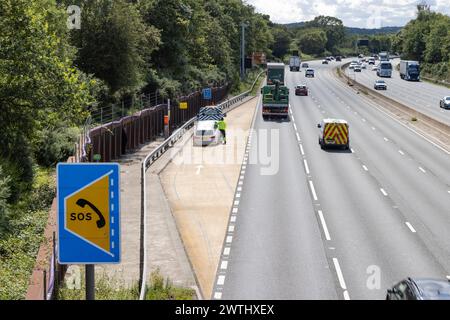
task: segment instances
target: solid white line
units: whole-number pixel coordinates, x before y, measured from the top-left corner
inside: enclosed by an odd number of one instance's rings
[[[401,150],[397,151],[402,155],[404,155],[404,152]]]
[[[227,269],[228,261],[222,261],[221,263],[221,267],[220,268],[224,270],[226,270]]]
[[[308,175],[310,174],[309,167],[306,159],[304,159],[304,163],[306,172]]]
[[[225,249],[224,247],[224,251],[223,254],[228,256],[230,253],[230,247],[226,247]]]
[[[309,183],[311,190],[311,191],[313,195],[314,200],[316,201],[318,200],[316,192],[312,181],[310,180],[309,179]]]
[[[232,215],[230,220],[231,222],[235,222],[236,220],[236,216],[234,215]]]
[[[235,229],[234,225],[230,225],[228,228],[228,232],[234,232],[234,227]]]
[[[238,208],[233,208],[232,211],[232,213],[237,213],[238,212]]]
[[[227,236],[226,241],[226,243],[231,243],[232,242],[232,238],[234,237],[230,236]]]
[[[318,210],[319,217],[324,231],[325,236],[327,241],[331,240],[327,226],[321,210]]]
[[[345,290],[347,289],[346,286],[342,272],[337,258],[333,258],[333,261],[338,278],[341,288]]]
[[[419,171],[420,170],[424,173],[426,173],[426,171],[421,167],[419,167]]]
[[[388,195],[384,189],[382,188],[380,188],[380,190],[384,196],[387,196]]]
[[[368,171],[368,168],[364,165],[362,165],[363,169],[366,171]]]
[[[406,226],[407,225],[411,232],[416,233],[416,231],[413,227],[409,222],[405,222]]]
[[[300,141],[301,140],[299,135],[297,131],[296,134],[296,136],[298,141]]]
[[[304,155],[304,150],[302,145],[300,143],[301,154]]]
[[[218,278],[217,283],[217,285],[223,285],[225,281],[225,277],[224,275],[220,275]]]
[[[297,131],[297,127],[295,123],[293,124],[295,131]]]
[[[220,292],[215,292],[214,294],[214,298],[217,299],[221,299],[222,297],[222,293]]]
[[[346,289],[343,293],[345,301],[346,300],[350,300],[350,298],[349,294],[347,290]]]

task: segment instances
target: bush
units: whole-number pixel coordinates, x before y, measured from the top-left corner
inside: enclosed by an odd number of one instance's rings
[[[47,167],[53,166],[62,161],[66,161],[68,157],[74,154],[74,147],[79,133],[79,129],[72,127],[67,127],[61,126],[61,127],[54,129],[47,128],[41,131],[35,145],[35,149],[34,151],[37,162],[41,165]]]
[[[10,196],[10,191],[9,184],[11,179],[8,176],[4,175],[2,168],[0,164],[0,235],[4,234],[5,230],[6,232],[7,224],[10,212],[10,207],[7,201]]]

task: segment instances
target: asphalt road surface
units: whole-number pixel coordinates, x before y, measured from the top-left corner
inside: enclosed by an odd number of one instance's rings
[[[338,81],[331,72],[336,62],[324,65],[316,61],[309,64],[316,70],[316,78],[304,78],[304,72],[286,72],[290,94],[291,112],[290,121],[263,121],[260,108],[255,119],[254,128],[257,132],[248,148],[251,159],[244,163],[218,271],[212,297],[224,299],[385,299],[387,288],[406,277],[432,277],[443,278],[450,273],[450,155],[379,110],[376,105]],[[349,125],[351,151],[320,150],[317,123],[327,117],[346,119]],[[252,165],[252,155],[261,151],[261,143],[271,146],[263,137],[264,130],[277,130],[279,138],[279,171],[271,175],[261,174],[267,166],[262,160]],[[305,82],[310,90],[310,96],[295,96],[293,87]]]

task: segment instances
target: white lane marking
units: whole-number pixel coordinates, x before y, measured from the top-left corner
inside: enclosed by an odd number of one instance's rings
[[[243,181],[239,181],[238,183],[239,185],[243,185]]]
[[[448,190],[449,195],[450,194],[450,190]]]
[[[111,179],[110,182],[111,182],[111,186],[114,186],[114,179]]]
[[[234,232],[234,227],[235,229],[234,225],[230,225],[228,229],[228,232]]]
[[[401,150],[397,151],[402,155],[404,155],[404,152]]]
[[[362,121],[365,122],[366,122],[366,119],[362,118]]]
[[[110,198],[113,199],[114,197],[114,192],[112,191],[110,195]]]
[[[237,189],[237,191],[242,191],[242,187],[239,186]]]
[[[311,190],[311,191],[313,195],[314,200],[316,201],[318,200],[316,192],[312,181],[310,180],[309,179],[309,183]]]
[[[241,175],[240,178],[240,180],[244,180],[244,175]]]
[[[115,248],[115,244],[113,240],[111,243],[111,247],[114,249]]]
[[[217,283],[217,285],[224,285],[225,280],[225,276],[224,275],[220,275],[218,278]]]
[[[222,297],[222,293],[220,292],[215,292],[214,294],[214,298],[217,299],[221,299]]]
[[[297,131],[297,127],[295,123],[293,124],[295,131]]]
[[[296,136],[298,141],[300,141],[301,140],[298,132],[296,132]]]
[[[324,231],[325,236],[327,241],[331,240],[327,226],[321,210],[318,210],[319,217],[322,225],[322,227]]]
[[[300,143],[301,154],[304,155],[304,152],[303,147]]]
[[[111,224],[114,224],[114,217],[111,217]]]
[[[242,169],[246,169],[246,168],[245,164],[243,167],[242,165]]]
[[[238,208],[233,208],[232,211],[232,213],[237,213],[238,212]]]
[[[409,222],[405,222],[405,223],[410,230],[411,232],[416,233],[416,231],[413,227]]]
[[[385,196],[387,196],[388,195],[384,189],[382,188],[380,188],[381,193]]]
[[[231,243],[233,238],[232,236],[227,236],[226,241],[226,243]]]
[[[384,139],[386,142],[390,140],[388,138],[384,137]]]
[[[228,261],[222,261],[221,263],[221,267],[219,267],[223,270],[226,270],[227,269]]]
[[[372,130],[376,130],[376,128],[374,127],[372,127]]]
[[[239,200],[235,200],[237,201],[234,201],[234,205],[237,206],[239,205]]]
[[[368,171],[368,168],[364,165],[362,165],[363,169],[366,171]]]
[[[114,204],[112,202],[111,207],[111,211],[114,211]]]
[[[230,254],[230,247],[226,247],[225,249],[224,247],[224,251],[223,254],[227,256]]]
[[[230,220],[231,222],[235,222],[236,220],[236,216],[234,215],[230,217],[232,218]]]
[[[424,173],[426,173],[426,172],[422,167],[418,167],[420,168],[418,169]]]
[[[309,167],[306,159],[304,159],[304,163],[306,172],[308,175],[310,174]]]
[[[355,152],[353,148],[351,148],[351,152],[354,153]]]
[[[239,194],[238,192],[236,195],[236,198],[240,198],[241,196],[240,192]]]
[[[337,258],[333,258],[333,261],[338,278],[341,288],[345,290],[347,289],[346,286],[342,272]]]
[[[346,300],[350,300],[350,298],[349,294],[347,290],[346,289],[343,293],[345,301]]]
[[[114,236],[114,229],[111,229],[111,236]]]

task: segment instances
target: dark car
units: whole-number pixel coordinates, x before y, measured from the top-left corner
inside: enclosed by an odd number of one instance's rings
[[[302,64],[302,68],[309,68],[309,64],[305,62]]]
[[[450,109],[450,96],[445,96],[447,97],[443,97],[440,101],[440,107],[446,109]]]
[[[408,278],[396,284],[392,289],[387,290],[386,300],[450,300],[450,280],[423,278]]]
[[[336,56],[336,62],[337,62],[341,61],[341,56]]]
[[[308,90],[307,86],[302,84],[303,85],[297,85],[295,88],[295,94],[296,96],[299,95],[307,96],[308,94]]]
[[[328,64],[328,60],[327,59],[323,59],[325,60],[322,60],[322,64]]]

